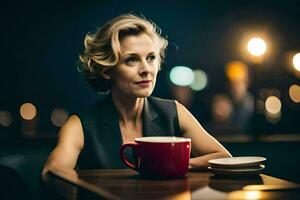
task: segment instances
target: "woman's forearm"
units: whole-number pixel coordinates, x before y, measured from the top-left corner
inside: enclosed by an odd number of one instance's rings
[[[212,159],[223,158],[228,157],[232,157],[229,153],[225,152],[215,152],[217,153],[212,153],[202,156],[191,158],[189,161],[189,170],[194,171],[206,171],[208,166],[208,161]]]

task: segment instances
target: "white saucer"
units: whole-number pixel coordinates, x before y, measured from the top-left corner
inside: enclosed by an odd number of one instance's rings
[[[260,166],[249,168],[243,168],[239,169],[239,168],[234,169],[230,169],[218,168],[208,167],[209,170],[213,173],[217,175],[256,175],[260,174],[265,167],[264,165],[258,165]]]
[[[245,168],[249,167],[258,166],[267,159],[263,157],[250,156],[246,156],[244,157],[239,157],[225,158],[215,159],[209,160],[210,167],[215,168],[230,169],[235,168],[233,169],[240,168]]]

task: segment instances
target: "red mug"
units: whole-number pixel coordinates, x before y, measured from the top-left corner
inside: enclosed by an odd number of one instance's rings
[[[144,137],[136,138],[134,142],[125,143],[121,146],[120,153],[121,158],[124,163],[129,167],[139,172],[141,175],[149,177],[184,177],[188,170],[190,154],[191,150],[191,138],[173,137],[169,137],[157,136],[155,137]],[[132,147],[134,150],[134,156],[137,163],[132,163],[126,159],[124,151],[126,147]]]

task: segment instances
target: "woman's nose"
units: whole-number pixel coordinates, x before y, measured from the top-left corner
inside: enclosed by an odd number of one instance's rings
[[[150,64],[145,61],[143,61],[142,63],[141,61],[140,73],[143,74],[148,74],[149,73],[151,68],[150,69]]]

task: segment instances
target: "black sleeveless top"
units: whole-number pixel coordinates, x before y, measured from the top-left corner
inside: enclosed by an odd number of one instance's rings
[[[109,169],[118,168],[127,168],[123,163],[120,158],[119,152],[120,148],[123,143],[122,137],[119,125],[119,115],[111,99],[111,95],[107,95],[104,99],[101,100],[93,106],[86,110],[83,114],[79,115],[82,124],[84,135],[84,147],[79,156],[77,166],[81,169],[98,169],[105,168]],[[175,102],[172,100],[161,99],[156,97],[145,98],[142,115],[143,119],[143,136],[181,136],[178,119],[177,111]]]

